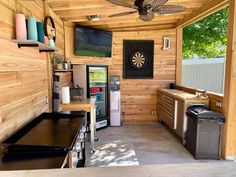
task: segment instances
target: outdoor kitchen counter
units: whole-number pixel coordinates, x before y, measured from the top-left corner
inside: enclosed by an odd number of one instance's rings
[[[176,97],[174,98],[185,101],[186,100],[205,100],[208,98],[206,97],[197,97],[195,96],[197,95],[193,94],[179,90],[175,89],[158,89],[158,93],[159,92],[163,93],[172,97]]]
[[[96,168],[91,168],[69,169],[35,170],[25,171],[26,170],[20,171],[16,171],[0,172],[0,177],[60,177],[118,177],[148,177],[146,176],[153,177],[184,177],[182,176],[191,177],[227,177],[236,177],[236,163],[232,162],[218,162],[216,163],[199,163],[177,164],[172,164],[150,165],[144,166],[122,167],[118,167]]]

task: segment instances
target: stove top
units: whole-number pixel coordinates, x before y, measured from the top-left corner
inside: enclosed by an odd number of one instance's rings
[[[68,151],[72,148],[77,136],[80,129],[84,122],[85,112],[77,112],[76,114],[54,113],[44,113],[35,119],[19,130],[7,139],[2,143],[3,150],[1,154],[0,170],[19,169],[37,169],[47,168],[47,163],[49,168],[60,168],[60,166],[63,162]],[[22,168],[22,163],[26,167]]]

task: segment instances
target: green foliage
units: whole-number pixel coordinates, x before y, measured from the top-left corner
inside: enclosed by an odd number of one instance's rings
[[[217,56],[225,56],[226,54],[227,35],[228,17],[228,8],[225,8],[193,24],[188,26],[183,29],[183,59],[189,59],[196,55],[201,58],[213,58]]]

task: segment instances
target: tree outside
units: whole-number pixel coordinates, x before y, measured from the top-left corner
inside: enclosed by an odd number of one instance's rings
[[[188,26],[183,29],[183,59],[191,59],[195,57],[200,58],[213,58],[223,56],[227,55],[226,54],[227,35],[228,23],[228,7],[218,11],[211,15],[195,23]]]

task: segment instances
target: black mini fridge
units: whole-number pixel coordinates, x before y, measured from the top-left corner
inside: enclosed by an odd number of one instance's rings
[[[84,92],[83,98],[84,96],[85,100],[87,98],[96,97],[96,107],[97,105],[96,112],[96,129],[100,128],[107,127],[109,118],[108,111],[108,68],[107,66],[87,65],[73,65],[73,73],[74,87],[78,87],[83,88]],[[90,114],[87,115],[90,116]]]

